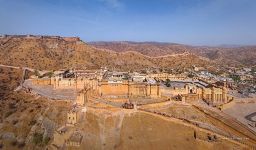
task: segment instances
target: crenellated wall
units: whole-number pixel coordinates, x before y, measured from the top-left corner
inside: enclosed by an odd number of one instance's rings
[[[211,104],[215,105],[219,105],[227,103],[234,98],[227,94],[227,89],[225,86],[221,88],[219,87],[199,87],[193,84],[187,84],[183,87],[175,87],[165,88],[156,83],[157,84],[142,83],[134,82],[126,80],[118,81],[115,82],[111,81],[98,81],[97,79],[77,78],[78,79],[72,78],[62,78],[56,77],[49,79],[34,79],[33,82],[34,84],[43,85],[52,85],[56,89],[78,89],[76,90],[90,89],[94,92],[94,96],[95,95],[106,97],[124,97],[128,98],[133,97],[144,97],[159,98],[163,95],[168,95],[175,96],[180,95],[184,97],[186,102],[191,101],[198,100],[202,99]],[[83,97],[78,98],[83,100],[81,101],[85,101],[89,98]]]
[[[103,81],[99,83],[99,91],[101,96],[117,96],[136,97],[155,97],[153,98],[161,97],[161,94],[159,84],[155,84],[139,83],[131,82],[127,81],[123,81],[120,83],[108,83],[107,81]]]

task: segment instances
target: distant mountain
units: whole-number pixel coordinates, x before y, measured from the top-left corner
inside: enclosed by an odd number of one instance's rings
[[[96,42],[92,42],[88,44],[98,48],[112,50],[117,52],[134,51],[138,52],[145,55],[153,57],[156,56],[163,56],[167,55],[180,54],[186,52],[192,53],[192,54],[208,58],[221,64],[228,65],[238,66],[243,65],[249,66],[256,65],[256,46],[221,46],[217,47],[201,46],[192,46],[173,43],[169,43],[147,42]]]
[[[19,66],[25,66],[43,70],[45,69],[52,70],[70,68],[98,68],[106,66],[106,67],[124,70],[136,70],[148,68],[159,68],[163,67],[168,68],[187,68],[193,65],[209,67],[215,63],[194,54],[188,53],[180,53],[187,51],[182,51],[181,45],[172,45],[178,48],[172,53],[166,50],[163,43],[156,46],[159,43],[130,44],[132,43],[121,44],[126,50],[121,51],[105,49],[99,48],[96,46],[89,45],[85,43],[78,38],[65,38],[57,36],[2,36],[0,39],[0,64]],[[141,51],[137,51],[131,48],[129,52],[129,45],[139,45]],[[148,49],[144,49],[151,46],[152,52],[147,53]],[[158,54],[166,52],[165,55],[154,55],[150,53]],[[158,48],[158,51],[154,52],[152,51]]]
[[[118,52],[132,51],[136,51],[142,54],[153,57],[160,56],[170,55],[174,54],[187,52],[187,49],[189,49],[189,46],[179,44],[171,43],[167,43],[149,42],[130,42],[127,41],[123,42],[91,42],[87,44],[97,47],[98,48],[99,48],[112,50]]]

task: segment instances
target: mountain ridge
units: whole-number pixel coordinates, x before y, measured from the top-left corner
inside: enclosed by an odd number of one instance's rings
[[[102,48],[112,50],[118,52],[131,51],[135,51],[145,55],[153,57],[154,56],[163,56],[168,55],[179,54],[187,52],[196,55],[204,57],[217,62],[221,62],[220,65],[223,63],[227,65],[234,66],[252,66],[256,65],[256,46],[250,46],[228,47],[223,47],[201,46],[193,46],[181,44],[173,43],[151,42],[122,42],[115,41],[113,42],[89,42],[88,44],[93,46],[97,48]]]
[[[41,36],[37,37],[29,36],[11,36],[7,37],[0,37],[0,59],[1,57],[0,63],[2,64],[18,66],[25,66],[38,69],[46,69],[53,70],[67,68],[95,68],[106,67],[118,69],[123,70],[139,70],[149,68],[160,68],[164,67],[171,68],[190,68],[194,65],[203,66],[213,65],[214,62],[203,60],[199,57],[195,55],[190,53],[185,56],[176,56],[154,57],[150,57],[146,55],[134,51],[121,53],[103,48],[97,48],[91,45],[86,43],[79,39],[72,40],[70,41],[58,36],[50,37]]]

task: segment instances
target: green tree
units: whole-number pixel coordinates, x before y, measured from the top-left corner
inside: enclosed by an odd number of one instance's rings
[[[36,76],[38,76],[39,78],[40,74],[38,70],[34,70],[36,71],[34,72]]]
[[[168,88],[169,87],[171,86],[171,82],[170,79],[166,79],[165,84]]]
[[[230,75],[230,79],[231,77],[235,82],[239,82],[241,80],[239,75]]]
[[[42,143],[43,141],[43,134],[39,133],[34,133],[33,138],[33,143],[37,145]]]

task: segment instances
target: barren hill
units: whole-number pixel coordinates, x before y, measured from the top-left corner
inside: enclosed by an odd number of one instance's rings
[[[89,44],[97,48],[107,49],[119,52],[131,51],[135,51],[145,55],[152,56],[161,56],[177,54],[188,52],[192,53],[196,55],[208,58],[217,62],[221,62],[222,64],[233,65],[244,65],[248,66],[252,65],[256,65],[256,46],[229,47],[217,47],[197,46],[193,46],[171,43],[146,42],[91,42]]]
[[[187,53],[183,55],[168,55],[161,57],[151,57],[137,52],[131,51],[126,51],[121,53],[110,50],[99,49],[85,43],[79,39],[74,38],[70,38],[37,36],[30,37],[24,36],[9,36],[5,37],[0,37],[0,64],[12,65],[17,66],[25,66],[34,68],[39,69],[51,69],[51,70],[68,68],[72,67],[87,68],[99,68],[103,66],[106,66],[110,68],[129,70],[144,69],[150,67],[165,67],[169,68],[182,67],[191,67],[192,65],[205,66],[213,63],[204,59],[193,54]]]

